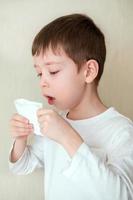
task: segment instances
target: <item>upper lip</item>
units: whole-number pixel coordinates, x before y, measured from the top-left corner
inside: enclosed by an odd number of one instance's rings
[[[49,95],[43,94],[43,96],[47,97],[51,97],[54,98],[54,97]]]

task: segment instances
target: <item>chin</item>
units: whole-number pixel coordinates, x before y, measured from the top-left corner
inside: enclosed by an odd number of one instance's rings
[[[65,106],[61,105],[59,105],[55,104],[55,107],[60,110],[63,111],[70,109],[69,108]]]
[[[61,101],[61,103],[56,101],[54,105],[57,109],[64,111],[74,109],[76,106],[74,102],[72,103],[73,102],[68,102],[64,103],[66,102],[62,103]]]

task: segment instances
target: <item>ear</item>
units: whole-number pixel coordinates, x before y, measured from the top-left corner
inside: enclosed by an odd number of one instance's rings
[[[99,68],[98,62],[96,60],[90,59],[92,60],[89,60],[86,62],[84,67],[85,67],[84,71],[85,79],[86,83],[92,83],[97,76]]]

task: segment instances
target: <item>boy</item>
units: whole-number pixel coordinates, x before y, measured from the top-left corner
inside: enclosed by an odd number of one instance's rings
[[[88,16],[80,14],[73,14],[58,18],[47,25],[38,33],[34,40],[32,48],[32,53],[34,61],[34,66],[38,76],[40,77],[40,85],[42,94],[48,101],[51,104],[62,110],[69,110],[63,117],[53,110],[49,109],[39,109],[37,113],[38,119],[43,137],[36,136],[35,141],[33,145],[27,145],[27,136],[34,132],[32,125],[28,123],[27,119],[17,114],[14,115],[11,120],[11,135],[16,138],[10,155],[10,168],[13,173],[20,174],[26,174],[31,173],[36,167],[43,167],[45,171],[45,200],[126,200],[133,199],[133,122],[119,113],[112,107],[108,108],[103,104],[98,95],[97,89],[99,81],[102,75],[103,71],[106,54],[106,50],[104,36],[100,30]]]

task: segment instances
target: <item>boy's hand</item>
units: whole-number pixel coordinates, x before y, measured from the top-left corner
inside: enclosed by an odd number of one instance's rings
[[[61,142],[65,136],[64,134],[66,134],[66,130],[67,130],[71,129],[70,125],[55,111],[51,109],[52,110],[48,109],[39,109],[37,112],[38,119],[40,126],[41,131],[43,135],[45,135],[50,138],[60,143],[61,143]]]
[[[13,115],[10,121],[10,125],[11,135],[13,138],[19,137],[20,139],[20,137],[24,139],[25,137],[25,140],[28,136],[29,135],[33,132],[33,128],[32,124],[29,124],[29,120],[22,116],[16,113],[16,114]]]
[[[37,111],[38,121],[39,121],[42,134],[45,135],[61,144],[66,148],[71,155],[75,152],[78,147],[83,141],[81,137],[79,135],[66,120],[63,119],[56,111],[47,109],[40,109]]]

